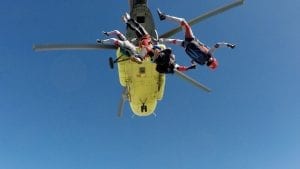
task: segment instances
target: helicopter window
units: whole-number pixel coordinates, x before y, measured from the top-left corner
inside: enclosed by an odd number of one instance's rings
[[[145,67],[140,67],[139,70],[140,75],[141,74],[145,74]]]
[[[137,16],[137,22],[140,23],[145,23],[145,17],[143,16]]]

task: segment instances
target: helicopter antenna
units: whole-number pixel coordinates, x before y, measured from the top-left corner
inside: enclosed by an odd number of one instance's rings
[[[126,87],[124,87],[123,90],[121,97],[121,99],[119,103],[118,112],[118,117],[121,117],[123,115],[124,105],[125,101],[128,100],[128,92]]]
[[[157,114],[154,112],[152,113],[155,118],[157,117]]]

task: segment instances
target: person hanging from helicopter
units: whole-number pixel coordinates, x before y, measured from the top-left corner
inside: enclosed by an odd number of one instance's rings
[[[176,22],[180,24],[182,28],[185,32],[185,38],[184,40],[178,39],[171,39],[161,38],[160,37],[159,42],[166,44],[173,44],[181,46],[185,48],[185,51],[190,58],[192,59],[192,63],[196,62],[197,63],[201,65],[206,65],[213,70],[217,68],[218,66],[218,62],[216,58],[215,58],[213,54],[217,48],[224,47],[228,47],[232,49],[235,48],[235,45],[230,43],[225,42],[221,42],[217,43],[211,48],[208,47],[198,40],[194,35],[190,26],[186,21],[184,18],[181,18],[169,15],[162,13],[158,8],[157,11],[160,20],[167,20]]]
[[[156,70],[160,73],[174,73],[174,69],[176,69],[179,71],[186,71],[190,69],[195,69],[195,64],[192,64],[192,65],[188,67],[179,65],[175,62],[175,55],[173,54],[171,49],[160,49],[162,48],[157,45],[152,44],[152,39],[150,35],[144,27],[134,19],[130,17],[129,13],[125,13],[122,17],[123,20],[130,29],[134,31],[138,39],[138,43],[139,49],[140,47],[142,52],[143,50],[143,55],[145,52],[147,56],[150,56],[153,62],[156,63]]]
[[[196,67],[195,63],[188,67],[177,64],[175,59],[175,55],[173,54],[171,49],[169,48],[163,50],[158,46],[154,46],[153,49],[153,54],[149,56],[151,56],[153,62],[156,63],[156,71],[158,71],[160,73],[166,73],[166,74],[170,73],[174,73],[174,71],[175,69],[182,72],[191,69],[195,69]]]
[[[134,19],[130,17],[130,16],[126,11],[125,15],[122,16],[122,18],[124,22],[127,26],[129,28],[134,31],[137,37],[138,45],[142,50],[146,50],[148,52],[152,51],[152,49],[153,45],[151,36],[143,26]]]
[[[111,38],[102,40],[98,39],[96,40],[98,44],[105,44],[114,45],[117,47],[119,47],[121,52],[127,56],[133,61],[140,64],[142,63],[145,53],[141,52],[139,52],[136,50],[136,46],[129,41],[121,32],[117,30],[112,30],[114,31],[107,32],[103,32],[104,35],[109,36],[114,36],[118,38],[119,39],[113,38]]]

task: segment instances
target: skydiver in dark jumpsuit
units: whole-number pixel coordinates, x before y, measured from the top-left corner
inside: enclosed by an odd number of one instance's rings
[[[230,43],[222,42],[217,43],[211,48],[208,47],[199,41],[194,35],[190,26],[186,21],[184,18],[180,18],[173,16],[164,14],[159,9],[157,10],[160,20],[167,20],[176,22],[180,24],[182,28],[185,32],[185,38],[184,40],[178,39],[165,39],[163,38],[159,39],[159,42],[167,44],[172,44],[179,45],[185,48],[185,51],[187,54],[192,60],[192,62],[195,62],[201,65],[205,65],[206,64],[209,68],[214,69],[218,68],[218,63],[217,59],[213,56],[213,52],[218,48],[223,47],[228,47],[234,49],[235,45]]]

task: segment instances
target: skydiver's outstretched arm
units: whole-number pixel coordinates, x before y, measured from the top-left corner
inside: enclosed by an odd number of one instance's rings
[[[104,34],[107,36],[114,36],[118,38],[119,40],[126,41],[127,39],[121,32],[117,30],[112,30],[114,31],[106,32],[103,31],[103,35]]]
[[[160,38],[159,41],[161,43],[166,44],[164,45],[171,44],[178,45],[179,46],[183,46],[183,44],[184,40],[178,39],[174,39],[164,38]]]
[[[115,45],[116,47],[120,47],[124,46],[124,41],[119,40],[115,38],[108,38],[110,39],[99,40],[98,43],[100,44],[111,45]]]
[[[137,56],[139,55],[136,50],[136,48],[133,44],[128,41],[122,41],[115,38],[108,38],[110,39],[100,40],[97,42],[100,44],[115,45],[117,47],[123,48],[125,50],[131,53],[129,54],[131,55]]]
[[[188,66],[184,66],[176,64],[175,63],[175,67],[177,70],[182,72],[185,71],[192,69],[196,69],[196,64],[193,64],[187,67]]]
[[[175,66],[173,67],[179,71],[183,72],[191,69],[196,69],[196,65],[193,61],[192,64],[189,66],[185,66],[177,64],[175,59],[175,55],[173,54],[169,56],[172,58],[170,58],[171,62],[171,63]]]
[[[128,21],[128,24],[132,26],[131,29],[133,26],[134,30],[138,30],[139,33],[143,36],[148,35],[149,34],[143,26],[134,19],[130,18]]]
[[[217,49],[221,47],[221,48],[228,47],[233,49],[234,47],[235,49],[235,45],[230,43],[224,42],[219,42],[217,43],[213,46],[213,47],[209,49],[209,53],[213,54],[216,50]]]

